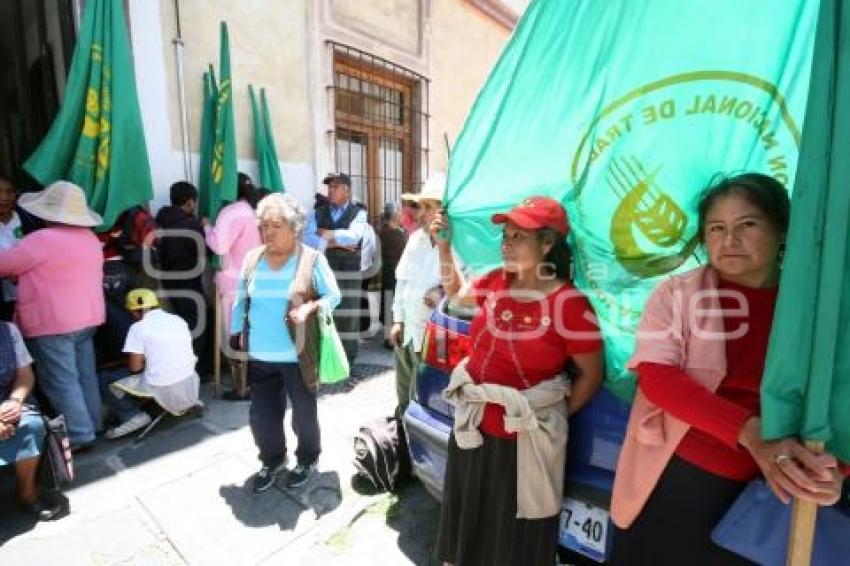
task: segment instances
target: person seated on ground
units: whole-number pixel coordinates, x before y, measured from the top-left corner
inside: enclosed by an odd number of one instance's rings
[[[102,392],[108,405],[122,423],[108,430],[105,436],[109,439],[117,439],[132,433],[148,425],[151,419],[136,398],[153,399],[166,411],[175,415],[179,415],[194,407],[202,405],[198,399],[199,378],[194,369],[196,358],[192,350],[192,339],[187,325],[183,319],[160,309],[156,294],[150,289],[134,289],[127,294],[126,307],[137,321],[130,327],[123,351],[129,355],[129,371],[101,375]]]
[[[63,497],[51,501],[40,495],[37,483],[37,472],[45,435],[44,425],[40,414],[27,401],[36,382],[31,368],[32,360],[17,327],[10,323],[0,322],[0,466],[14,466],[17,483],[17,495],[19,502],[39,520],[53,520],[66,510]]]

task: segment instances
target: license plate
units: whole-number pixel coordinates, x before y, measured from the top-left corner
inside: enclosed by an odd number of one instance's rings
[[[559,541],[563,546],[597,560],[603,560],[607,558],[607,550],[609,515],[608,511],[575,499],[564,498],[560,520]]]

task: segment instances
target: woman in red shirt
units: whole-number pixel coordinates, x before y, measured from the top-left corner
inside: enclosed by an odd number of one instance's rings
[[[762,475],[779,498],[787,502],[793,495],[829,505],[839,500],[841,483],[835,460],[831,455],[815,456],[795,439],[766,442],[760,436],[760,387],[776,300],[782,253],[789,222],[790,204],[786,189],[774,179],[754,172],[721,180],[702,195],[699,205],[699,235],[706,249],[709,265],[662,282],[647,303],[638,333],[636,350],[629,365],[637,372],[639,395],[660,410],[668,429],[661,436],[674,437],[673,428],[684,422],[685,431],[638,515],[616,533],[613,564],[630,565],[717,564],[730,565],[751,563],[713,544],[709,534],[749,481]],[[707,338],[696,311],[707,308],[709,299],[717,301],[722,320],[716,337]],[[715,363],[706,365],[706,341],[725,341],[725,374],[711,378],[711,372],[723,365],[722,348]],[[638,484],[619,475],[635,475],[646,484],[650,469],[623,465],[625,446],[619,464],[617,482]],[[647,424],[632,419],[626,436],[640,438]],[[687,282],[697,277],[707,283],[699,283],[700,298],[693,292],[675,290],[696,288]],[[615,485],[615,508],[618,497]]]
[[[602,382],[602,345],[592,308],[585,297],[573,286],[569,278],[570,256],[565,237],[569,229],[566,214],[559,202],[546,197],[532,197],[507,213],[493,215],[492,222],[505,225],[501,248],[504,266],[467,285],[455,267],[448,238],[438,236],[448,228],[447,218],[440,212],[430,227],[441,255],[443,285],[451,301],[481,308],[470,326],[470,358],[457,366],[466,373],[459,377],[457,368],[444,395],[456,404],[455,429],[450,437],[438,547],[440,560],[457,565],[551,565],[555,560],[558,516],[562,498],[567,416],[587,402]],[[522,445],[541,430],[549,432],[531,452],[553,456],[530,464]],[[545,485],[528,485],[530,477],[543,477]],[[528,418],[535,422],[528,429],[516,423]],[[565,374],[570,361],[574,371],[571,381]],[[550,401],[539,403],[541,394]]]

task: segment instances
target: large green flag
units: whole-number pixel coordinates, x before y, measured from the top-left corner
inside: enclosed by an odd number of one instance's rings
[[[220,23],[220,46],[219,83],[215,89],[214,138],[212,158],[208,173],[209,177],[205,195],[201,201],[206,206],[201,209],[201,214],[214,221],[223,204],[236,200],[237,186],[236,146],[233,108],[228,29],[225,22]]]
[[[271,128],[264,88],[260,92],[260,103],[258,104],[253,87],[249,85],[249,90],[254,131],[255,151],[258,164],[260,185],[273,191],[278,192],[284,190]]]
[[[203,74],[203,94],[201,124],[200,141],[199,194],[199,209],[203,214],[211,208],[210,195],[212,194],[211,179],[212,162],[215,145],[215,115],[217,99],[217,86],[214,71],[211,64],[209,70]]]
[[[446,203],[454,232],[453,243],[463,260],[479,272],[500,262],[499,235],[489,219],[492,213],[508,209],[529,195],[542,194],[562,200],[571,218],[576,283],[588,296],[598,314],[606,343],[607,386],[624,399],[634,394],[634,378],[624,369],[647,295],[662,277],[698,266],[695,212],[696,196],[716,172],[762,171],[789,185],[794,180],[807,95],[818,4],[808,0],[716,0],[710,3],[675,0],[583,2],[575,0],[536,0],[531,3],[478,96],[450,157]]]
[[[263,173],[261,170],[261,180],[264,186],[274,191],[285,191],[285,185],[281,174],[273,131],[265,88],[262,88],[260,92],[262,117],[266,139],[265,146],[267,152],[270,156],[268,160],[269,168],[264,179]]]
[[[799,436],[804,439],[826,442],[827,449],[846,462],[850,462],[850,419],[847,414],[850,403],[850,237],[850,75],[850,4],[847,0],[821,0],[821,9],[802,146],[792,202],[791,226],[787,241],[780,288],[762,389],[762,425],[765,438]]]
[[[84,189],[91,207],[103,216],[104,224],[98,229],[109,229],[126,208],[151,200],[153,195],[151,178],[130,50],[127,35],[123,2],[112,0],[88,0],[60,110],[44,140],[24,164],[25,171],[44,185],[60,179],[72,181]]]

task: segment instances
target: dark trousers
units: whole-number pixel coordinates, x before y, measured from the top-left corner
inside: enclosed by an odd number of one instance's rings
[[[335,273],[340,291],[342,296],[340,305],[335,310],[333,318],[344,348],[349,363],[353,364],[358,352],[360,329],[361,299],[363,294],[361,273],[357,271],[336,270]]]
[[[295,452],[298,463],[311,464],[317,460],[321,451],[316,394],[304,385],[300,369],[297,363],[270,363],[253,360],[249,362],[248,375],[248,382],[251,387],[251,401],[249,415],[250,426],[256,444],[259,450],[259,457],[264,465],[275,466],[284,460],[286,455],[286,441],[284,429],[284,418],[288,396],[292,403],[292,426],[299,443]]]

